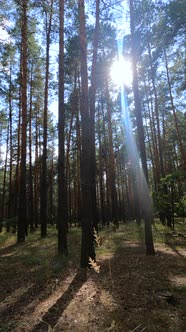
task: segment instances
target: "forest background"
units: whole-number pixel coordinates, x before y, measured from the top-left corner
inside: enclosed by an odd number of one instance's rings
[[[174,229],[176,217],[184,218],[186,207],[186,115],[185,111],[186,65],[185,40],[186,27],[185,22],[186,4],[184,0],[174,1],[98,1],[51,1],[19,0],[15,1],[0,1],[1,30],[3,34],[0,41],[0,229],[17,232],[17,242],[24,242],[29,233],[41,226],[41,237],[47,237],[47,226],[57,224],[58,232],[58,252],[68,255],[67,232],[72,225],[82,226],[81,267],[88,266],[90,259],[95,259],[94,240],[95,230],[113,223],[116,229],[122,221],[136,220],[138,225],[144,219],[146,252],[149,256],[154,253],[151,225],[152,216],[160,218],[162,224]],[[119,35],[123,42],[121,53],[132,64],[133,80],[132,86],[118,87],[113,81],[110,73],[112,65],[118,57],[117,39]],[[125,125],[127,116],[123,112],[123,93],[125,94],[124,102],[129,112],[130,124]],[[56,119],[50,106],[57,99],[58,115]]]

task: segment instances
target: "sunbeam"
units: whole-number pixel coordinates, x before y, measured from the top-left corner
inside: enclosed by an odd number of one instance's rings
[[[121,109],[122,121],[124,126],[126,138],[126,149],[127,149],[130,167],[135,174],[138,178],[138,182],[140,183],[137,194],[139,199],[140,205],[141,214],[142,218],[152,215],[152,201],[150,197],[148,185],[144,175],[139,154],[132,130],[130,122],[127,99],[124,83],[120,80],[121,102]],[[118,57],[120,58],[122,57],[123,43],[123,39],[119,39],[117,42],[118,46]]]

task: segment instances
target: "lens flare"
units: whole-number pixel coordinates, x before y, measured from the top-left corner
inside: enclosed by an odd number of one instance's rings
[[[123,84],[127,86],[131,86],[133,77],[132,72],[131,63],[125,59],[124,58],[123,56],[119,56],[119,59],[115,60],[112,65],[111,68],[110,73],[113,83],[119,87]]]

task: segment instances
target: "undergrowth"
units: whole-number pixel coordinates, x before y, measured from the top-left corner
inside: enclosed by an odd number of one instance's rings
[[[93,273],[93,287],[100,287],[95,292],[94,288],[88,298],[92,298],[87,303],[87,309],[92,303],[103,309],[104,316],[107,309],[109,316],[105,320],[102,331],[125,331],[143,331],[154,332],[159,331],[182,332],[181,319],[175,315],[170,317],[170,314],[174,313],[175,305],[165,302],[167,296],[173,295],[178,301],[178,310],[180,314],[185,302],[182,302],[186,294],[186,287],[184,279],[180,285],[183,277],[182,273],[183,259],[182,252],[178,252],[179,247],[186,247],[185,238],[177,235],[186,233],[186,225],[177,220],[175,233],[163,225],[156,219],[152,226],[155,245],[162,253],[153,257],[145,257],[144,238],[144,224],[138,225],[134,222],[120,223],[119,228],[114,230],[112,226],[101,229],[98,234],[94,232],[97,261],[90,262],[94,270],[98,273],[100,268],[100,274]],[[41,239],[39,230],[29,235],[24,244],[16,245],[16,235],[0,233],[1,256],[0,261],[1,266],[0,279],[5,286],[9,285],[12,292],[15,286],[25,288],[24,292],[29,294],[24,300],[29,300],[29,296],[33,294],[33,299],[38,296],[38,291],[43,290],[38,286],[42,285],[49,295],[62,286],[62,275],[64,271],[64,281],[67,275],[76,274],[80,262],[81,228],[70,228],[68,234],[69,256],[65,257],[57,254],[57,231],[55,227],[50,227],[46,238]],[[10,325],[9,331],[7,326],[0,327],[0,331],[6,332],[13,331],[16,324],[16,318]],[[60,331],[58,325],[52,326],[46,322],[48,332]],[[36,290],[29,290],[31,283],[36,283]],[[150,313],[145,312],[146,304],[151,305]],[[170,255],[167,247],[179,255]],[[169,318],[173,320],[171,330],[169,329],[170,325]],[[154,297],[162,307],[153,302]],[[117,306],[119,297],[121,302],[121,307]],[[126,319],[125,313],[130,317],[130,321]],[[84,295],[89,289],[84,288]],[[68,296],[71,297],[71,289]],[[140,255],[137,248],[141,250]],[[166,271],[165,262],[168,267]],[[80,294],[77,300],[81,299]],[[161,327],[165,325],[165,330]],[[85,299],[83,298],[81,305]]]
[[[24,243],[21,245],[16,245],[16,236],[12,234],[8,234],[3,231],[0,235],[0,244],[1,248],[8,248],[12,247],[11,262],[18,262],[24,266],[33,269],[37,267],[40,269],[44,268],[48,273],[50,275],[59,273],[68,267],[79,268],[79,261],[81,241],[81,228],[70,228],[68,236],[69,252],[68,258],[57,254],[57,231],[54,227],[48,228],[48,235],[45,239],[40,238],[39,230],[29,235]],[[99,236],[96,232],[95,235],[96,249],[98,256],[113,253],[128,242],[133,242],[141,244],[144,244],[144,224],[138,225],[134,222],[121,223],[119,227],[114,233],[112,227],[103,228],[99,232]],[[186,233],[186,225],[178,221],[176,225],[177,232],[173,232],[170,228],[164,226],[156,219],[153,225],[152,224],[154,243],[157,244],[163,244],[169,246],[174,246],[175,248],[186,245],[186,238],[177,235]]]

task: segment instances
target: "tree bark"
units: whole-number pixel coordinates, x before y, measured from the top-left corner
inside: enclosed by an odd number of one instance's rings
[[[149,192],[148,185],[148,174],[146,154],[144,132],[142,116],[141,104],[138,85],[137,61],[136,47],[135,40],[135,32],[134,11],[134,7],[133,0],[130,0],[130,17],[131,39],[131,50],[133,69],[133,90],[134,94],[135,112],[137,124],[137,130],[139,142],[139,147],[141,156],[142,168],[144,175],[144,177],[142,173],[143,196],[141,200],[144,217],[145,227],[145,235],[146,255],[154,255],[154,249],[152,233],[152,205]]]
[[[96,89],[96,74],[97,54],[98,50],[99,32],[99,25],[100,7],[99,9],[100,4],[100,0],[96,0],[96,19],[94,35],[93,44],[93,51],[92,64],[91,77],[90,98],[90,140],[91,162],[91,183],[92,203],[93,223],[96,230],[98,231],[98,220],[97,211],[96,190],[96,165],[95,144],[95,111]]]
[[[18,218],[18,225],[17,242],[25,242],[25,237],[27,233],[27,211],[26,188],[26,153],[27,131],[27,0],[22,0],[22,25],[21,29],[22,37],[22,43],[21,62],[22,66],[21,77],[21,112],[22,110],[21,117],[21,150],[20,171],[19,193]]]
[[[33,232],[34,230],[34,214],[33,195],[33,182],[32,163],[32,108],[33,86],[33,63],[32,61],[31,68],[30,87],[30,102],[29,109],[30,107],[29,118],[29,204],[28,208],[29,214],[29,223],[30,231]]]
[[[90,120],[89,109],[88,86],[87,63],[87,44],[85,24],[85,18],[84,1],[82,0],[78,0],[79,18],[79,28],[80,50],[81,74],[81,96],[80,107],[81,111],[82,131],[82,145],[81,168],[81,177],[82,199],[82,232],[81,255],[81,267],[85,268],[89,266],[89,258],[95,259],[94,241],[93,230],[92,205],[91,182],[90,157]]]
[[[117,208],[117,198],[116,183],[115,164],[114,152],[113,145],[112,125],[111,110],[111,103],[110,99],[108,83],[108,78],[106,81],[106,88],[107,108],[108,128],[108,133],[109,143],[108,141],[109,147],[109,180],[110,184],[111,204],[111,219],[118,228],[119,225],[118,221]]]
[[[169,71],[168,65],[168,61],[167,56],[165,48],[164,51],[165,63],[168,86],[169,93],[171,105],[173,113],[175,126],[176,131],[179,145],[181,156],[183,168],[184,171],[186,171],[186,152],[184,148],[180,133],[179,129],[177,116],[175,108],[173,96],[172,91],[170,76]]]
[[[50,48],[51,30],[52,25],[53,9],[53,0],[51,0],[50,4],[49,21],[48,20],[48,13],[46,13],[46,65],[45,80],[44,101],[44,107],[43,128],[43,144],[42,165],[41,179],[40,206],[40,213],[41,233],[41,237],[46,237],[47,233],[47,204],[48,206],[47,197],[47,144],[48,112],[48,100],[49,78],[49,69],[50,63],[49,52]]]
[[[58,252],[61,254],[66,255],[68,254],[67,237],[67,195],[65,173],[65,135],[64,131],[65,125],[65,120],[64,97],[64,0],[59,0],[60,25],[59,36],[59,87],[58,85],[59,92],[58,121],[58,181]]]

